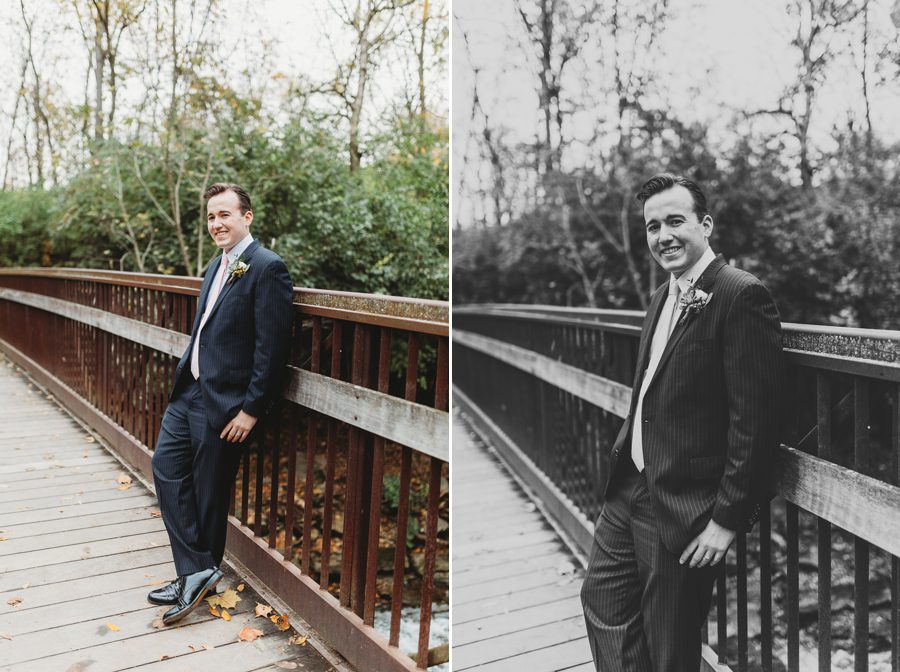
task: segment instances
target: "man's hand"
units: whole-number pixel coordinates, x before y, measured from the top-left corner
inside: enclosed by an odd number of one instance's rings
[[[241,443],[246,439],[250,432],[257,422],[257,418],[253,417],[241,410],[225,427],[219,437],[229,442]]]
[[[687,545],[679,560],[680,564],[688,562],[690,567],[703,567],[717,564],[725,555],[728,548],[735,536],[736,532],[725,528],[711,520],[710,520],[705,529]]]

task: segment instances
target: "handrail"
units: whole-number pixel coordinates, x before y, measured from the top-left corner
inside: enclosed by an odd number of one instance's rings
[[[295,608],[359,669],[416,670],[429,664],[432,600],[447,591],[448,539],[439,531],[438,519],[448,517],[449,402],[449,306],[446,302],[294,288],[294,340],[281,403],[251,449],[245,453],[232,504],[228,550]],[[178,359],[188,345],[201,278],[73,269],[0,269],[0,348],[99,433],[133,466],[150,477],[150,459]],[[412,594],[419,595],[419,644],[412,658],[398,649],[402,605]],[[390,603],[390,627],[383,635],[373,629],[376,600]],[[407,551],[408,533],[413,528],[422,545]],[[387,537],[391,536],[391,563],[382,562]],[[408,578],[422,584],[414,592],[404,588]],[[420,513],[412,503],[421,500],[425,509]]]

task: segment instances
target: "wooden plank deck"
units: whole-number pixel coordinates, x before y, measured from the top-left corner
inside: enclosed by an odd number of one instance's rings
[[[166,609],[146,602],[146,592],[174,578],[174,566],[155,496],[90,434],[0,355],[0,476],[0,669],[7,671],[109,672],[135,668],[156,672],[223,670],[234,671],[295,669],[315,672],[350,668],[330,650],[317,651],[318,637],[293,620],[295,628],[280,632],[272,621],[254,615],[257,602],[276,606],[228,565],[218,591],[245,584],[230,622],[211,615],[204,603],[174,627],[153,626]],[[246,625],[265,633],[253,642],[239,640],[238,634]],[[300,634],[309,637],[305,644],[289,643],[290,636]],[[130,485],[117,482],[121,474],[134,478]]]
[[[579,595],[583,569],[531,500],[509,474],[494,453],[481,443],[456,411],[453,422],[452,635],[452,663],[454,671],[473,670],[480,672],[544,672],[567,670],[582,672],[593,670]]]

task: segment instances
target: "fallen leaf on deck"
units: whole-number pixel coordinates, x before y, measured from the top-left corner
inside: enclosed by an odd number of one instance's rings
[[[167,655],[163,655],[158,659],[161,661],[169,659],[169,656]]]
[[[189,648],[191,652],[195,652],[197,651],[196,647],[192,645],[188,645],[188,649]]]
[[[277,625],[278,628],[283,631],[290,629],[289,616],[286,614],[280,616],[274,615],[270,617],[270,620]]]
[[[210,606],[209,609],[209,613],[215,617],[220,617],[220,612],[217,610],[212,606]]]
[[[273,610],[274,609],[270,606],[257,603],[255,611],[255,615],[261,617],[268,617]]]
[[[162,515],[160,510],[158,509],[152,509],[150,512],[150,516],[153,517],[161,517]]]
[[[202,648],[206,650],[213,650],[211,649],[215,648],[208,644],[202,644]]]
[[[297,663],[290,661],[279,661],[274,664],[277,668],[286,669],[297,669],[298,666]]]
[[[130,476],[123,472],[121,472],[117,477],[116,481],[121,484],[130,484],[134,481]]]
[[[95,442],[95,439],[92,435],[88,435],[84,437],[84,439],[85,441],[90,443]]]
[[[245,586],[245,584],[244,583],[240,583],[237,587],[236,591],[241,592],[244,590]]]
[[[256,639],[264,634],[261,630],[253,628],[249,626],[245,626],[241,631],[238,636],[240,640],[251,642],[256,640]]]
[[[232,618],[228,611],[227,612],[224,608],[221,613],[221,618],[226,621],[228,621],[232,620]]]
[[[165,627],[165,625],[161,618],[157,618],[151,624],[153,628],[157,629]]]
[[[22,598],[17,596],[8,599],[6,603],[12,606],[15,606],[22,602]]]
[[[11,640],[13,639],[12,636],[7,633],[1,632],[0,633],[0,637],[1,637],[7,640]]]
[[[218,595],[213,598],[206,598],[210,605],[216,606],[215,605],[230,609],[234,609],[241,599],[234,590],[229,588],[224,591],[221,595]]]
[[[304,635],[298,635],[300,634],[291,636],[289,640],[289,644],[292,644],[300,646],[305,646],[308,640],[308,636]]]
[[[123,491],[128,490],[131,486],[131,484],[123,484],[117,487],[117,489],[121,491]]]
[[[120,631],[120,628],[116,625],[111,623],[107,623],[107,628],[112,631],[116,632]]]
[[[9,539],[6,537],[0,537],[0,542],[8,541]]]

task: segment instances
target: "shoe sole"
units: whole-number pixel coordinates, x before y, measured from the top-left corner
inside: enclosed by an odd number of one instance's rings
[[[217,577],[215,574],[207,583],[202,590],[198,593],[198,597],[189,605],[179,613],[167,619],[163,617],[163,621],[164,625],[169,625],[180,620],[189,614],[199,604],[209,591],[217,585],[224,575],[220,570]]]

